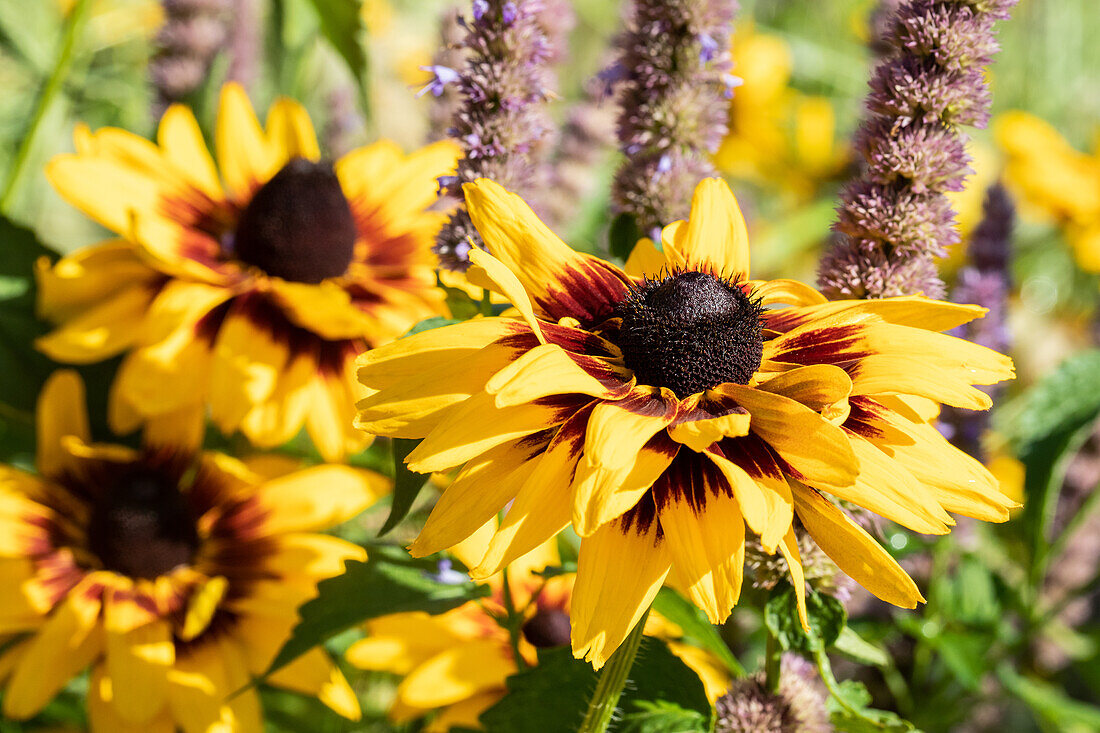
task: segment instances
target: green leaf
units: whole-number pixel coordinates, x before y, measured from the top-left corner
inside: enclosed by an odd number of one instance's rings
[[[394,477],[394,487],[390,512],[385,522],[378,533],[379,537],[385,535],[405,518],[423,488],[427,483],[429,475],[417,473],[410,470],[405,463],[405,458],[419,444],[418,440],[394,438],[392,442]]]
[[[835,649],[860,663],[877,666],[886,666],[891,662],[885,650],[865,640],[850,627],[845,626],[838,637],[834,645]]]
[[[619,730],[624,733],[705,733],[708,729],[707,719],[699,711],[685,709],[676,704],[661,700],[656,702],[640,701],[633,703],[637,711],[624,713]]]
[[[830,715],[830,720],[836,731],[847,733],[919,733],[913,725],[892,712],[868,708],[873,698],[862,682],[848,680],[839,683],[834,677],[825,652],[818,649],[815,656],[822,678],[831,695],[826,702],[826,707]]]
[[[642,236],[634,216],[625,212],[618,215],[611,223],[608,235],[610,255],[624,260],[628,258],[638,241]]]
[[[1063,691],[1048,683],[1035,679],[1021,676],[1009,668],[1005,667],[998,670],[998,675],[1009,691],[1024,701],[1039,718],[1051,724],[1061,733],[1087,733],[1100,730],[1100,708],[1069,698]]]
[[[462,320],[467,320],[477,315],[481,312],[481,303],[472,299],[469,294],[460,289],[451,287],[439,283],[436,285],[446,293],[446,303],[450,312],[455,319]]]
[[[417,611],[438,614],[488,594],[488,586],[480,586],[470,582],[455,584],[441,583],[430,576],[437,568],[432,560],[413,560],[397,548],[379,546],[370,548],[370,557],[366,562],[348,561],[344,574],[318,583],[318,596],[301,606],[299,613],[301,619],[263,676],[265,678],[314,647],[341,632],[371,618],[394,613]]]
[[[846,611],[840,601],[825,594],[813,592],[808,593],[806,598],[807,614],[811,632],[807,634],[802,628],[798,617],[796,595],[793,587],[788,587],[785,591],[775,595],[769,600],[765,608],[764,619],[767,626],[776,637],[783,649],[810,652],[816,649],[827,649],[837,641],[847,622]]]
[[[323,34],[347,64],[349,70],[359,89],[365,112],[368,108],[370,98],[367,76],[367,54],[363,43],[365,32],[361,14],[361,2],[357,0],[310,0],[319,17]]]
[[[710,652],[720,659],[734,676],[745,676],[745,670],[702,611],[672,588],[663,587],[654,600],[653,609],[667,620],[679,626],[683,632],[685,641]]]
[[[402,337],[402,338],[426,331],[461,322],[460,321],[442,316],[435,316],[421,321],[417,323],[407,332]]]
[[[568,647],[540,650],[537,665],[508,678],[508,695],[482,714],[480,720],[487,733],[573,733],[583,719],[599,675],[584,661],[574,659]],[[662,641],[647,636],[642,643],[610,730],[624,732],[680,730],[689,733],[709,730],[711,709],[702,684],[697,675],[669,650]],[[674,716],[694,726],[683,728],[638,727],[650,722],[667,722]]]

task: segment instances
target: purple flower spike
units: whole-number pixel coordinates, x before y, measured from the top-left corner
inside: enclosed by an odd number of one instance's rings
[[[474,0],[471,16],[456,24],[466,31],[455,43],[466,61],[452,79],[460,99],[453,109],[448,134],[462,144],[465,154],[454,177],[446,181],[446,194],[462,199],[461,185],[485,176],[531,200],[542,188],[546,174],[543,164],[551,138],[552,126],[545,107],[554,85],[549,64],[565,55],[560,47],[569,25],[569,7],[552,0]],[[480,242],[467,213],[461,207],[441,229],[434,248],[443,268],[462,271],[468,267],[469,241]]]
[[[432,65],[428,66],[419,66],[421,70],[429,72],[433,74],[433,79],[417,93],[416,97],[420,97],[430,91],[434,97],[440,97],[446,90],[446,85],[455,83],[461,79],[460,75],[454,70],[446,66],[438,65]]]
[[[944,193],[961,190],[971,170],[960,125],[984,126],[989,119],[990,97],[983,70],[998,48],[994,35],[994,21],[1006,18],[1016,0],[885,0],[873,23],[882,35],[873,45],[880,58],[870,81],[866,106],[868,113],[855,139],[864,162],[862,175],[844,189],[834,229],[837,235],[819,270],[819,286],[829,298],[876,298],[920,293],[938,299],[946,292],[935,265],[958,240],[953,211]]]
[[[620,149],[627,158],[615,175],[611,197],[616,211],[633,215],[641,231],[649,231],[671,221],[686,218],[693,189],[700,179],[717,174],[709,158],[726,132],[728,104],[734,86],[728,50],[732,20],[737,8],[736,0],[635,0],[628,26],[619,43],[621,54],[616,67],[621,70],[619,131]]]

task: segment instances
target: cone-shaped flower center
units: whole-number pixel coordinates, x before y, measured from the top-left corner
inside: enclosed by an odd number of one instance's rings
[[[570,620],[568,615],[565,611],[555,608],[539,608],[536,614],[522,625],[522,632],[527,641],[537,648],[549,648],[563,646],[570,644]]]
[[[234,239],[235,256],[273,276],[296,282],[314,283],[343,274],[352,260],[357,229],[349,204],[331,165],[297,158],[287,163],[280,171],[258,190],[241,215]]]
[[[752,302],[740,287],[706,273],[691,271],[677,273],[662,279],[647,280],[618,305],[617,313],[623,319],[615,341],[623,353],[626,365],[635,373],[638,383],[669,388],[682,398],[726,382],[746,384],[758,368],[762,358],[762,333],[759,304]]]
[[[194,517],[176,482],[156,472],[138,468],[126,475],[104,495],[93,511],[89,528],[89,546],[107,569],[134,578],[153,578],[168,573],[178,566],[190,562],[199,544]]]

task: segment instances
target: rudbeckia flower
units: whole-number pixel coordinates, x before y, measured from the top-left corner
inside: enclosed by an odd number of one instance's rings
[[[262,715],[255,689],[230,698],[265,670],[297,621],[297,607],[315,595],[318,580],[342,573],[345,559],[364,559],[363,549],[340,539],[315,533],[356,515],[389,488],[382,476],[341,466],[325,465],[273,477],[261,475],[236,459],[179,447],[170,435],[148,436],[142,449],[89,443],[82,384],[74,372],[62,371],[49,379],[39,402],[37,475],[0,465],[0,683],[3,687],[3,715],[12,720],[35,716],[72,677],[91,667],[87,709],[93,731],[262,731]],[[328,656],[318,647],[275,674],[270,683],[319,698],[343,716],[359,718],[357,698]]]
[[[391,614],[371,620],[366,625],[367,637],[353,644],[347,651],[347,661],[359,668],[393,673],[402,677],[388,715],[399,724],[436,712],[424,730],[428,733],[444,733],[454,727],[480,729],[479,716],[507,694],[507,678],[519,671],[508,631],[504,625],[507,615],[502,574],[488,580],[492,595],[435,616],[420,612]],[[538,664],[537,649],[560,647],[570,644],[570,615],[573,575],[567,574],[544,578],[532,573],[561,564],[554,542],[546,543],[508,565],[510,604],[523,618],[517,645],[525,667]],[[645,634],[666,640],[670,650],[699,674],[712,704],[729,688],[730,675],[710,653],[681,641],[682,629],[655,613],[649,614]],[[455,549],[461,560],[481,540],[477,537]]]
[[[397,337],[419,320],[445,312],[442,292],[436,287],[430,246],[445,214],[425,210],[435,199],[436,177],[452,171],[458,152],[452,143],[435,144],[407,156],[386,140],[351,152],[333,164],[323,161],[310,120],[301,105],[285,99],[275,102],[262,129],[242,88],[231,83],[223,88],[215,133],[217,166],[207,149],[193,114],[185,107],[175,105],[162,116],[156,144],[119,129],[75,130],[76,153],[58,156],[47,167],[47,176],[65,198],[121,237],[73,253],[53,265],[39,264],[40,312],[61,326],[38,341],[39,348],[57,361],[86,364],[126,352],[111,394],[110,423],[119,432],[128,432],[150,419],[188,420],[200,427],[204,404],[217,427],[227,434],[239,430],[255,445],[266,448],[287,441],[305,426],[322,456],[331,461],[364,446],[367,437],[352,427],[354,401],[360,396],[352,361],[359,352]]]
[[[972,385],[994,383],[1014,376],[1011,359],[941,332],[978,317],[984,309],[914,297],[830,303],[807,285],[787,280],[751,281],[745,224],[727,184],[708,178],[695,189],[689,220],[673,222],[661,232],[662,250],[643,239],[624,270],[568,247],[549,231],[519,198],[484,178],[465,187],[468,210],[489,252],[473,250],[471,276],[504,292],[521,316],[477,319],[405,338],[361,356],[359,378],[373,393],[359,404],[359,425],[372,433],[424,440],[406,457],[411,470],[425,472],[463,466],[434,509],[410,550],[422,556],[458,543],[507,505],[507,513],[472,576],[485,578],[570,524],[582,538],[571,615],[573,652],[600,667],[637,621],[667,578],[718,623],[725,619],[740,595],[746,530],[756,533],[767,552],[783,552],[800,595],[804,589],[793,524],[797,519],[841,569],[877,596],[901,607],[914,607],[922,595],[890,555],[830,499],[848,500],[918,532],[947,533],[954,513],[1004,521],[1013,502],[1002,496],[988,471],[944,440],[928,422],[937,403],[984,410],[990,398]]]

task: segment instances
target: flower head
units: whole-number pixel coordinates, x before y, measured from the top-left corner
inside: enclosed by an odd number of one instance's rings
[[[365,438],[351,427],[351,405],[361,393],[352,373],[352,360],[360,351],[397,337],[420,319],[445,312],[435,280],[429,243],[446,215],[424,210],[435,200],[435,178],[452,170],[458,149],[443,142],[406,156],[385,140],[349,153],[334,164],[322,160],[310,121],[302,107],[286,99],[275,102],[262,129],[241,87],[230,84],[223,89],[216,133],[217,168],[191,112],[180,105],[166,111],[155,144],[118,129],[76,129],[76,154],[57,156],[48,167],[49,180],[69,200],[120,237],[74,253],[52,266],[43,260],[38,269],[41,313],[61,326],[37,342],[40,349],[61,362],[88,363],[126,353],[111,395],[111,427],[126,433],[147,419],[187,418],[200,427],[205,404],[215,424],[226,433],[241,431],[257,446],[274,446],[292,438],[305,425],[322,455],[332,460],[364,445]]]
[[[715,733],[825,733],[832,730],[825,704],[827,693],[812,666],[798,655],[784,654],[782,658],[779,689],[774,693],[769,692],[761,675],[735,680],[725,695],[718,700],[716,705],[717,717]]]
[[[1011,506],[985,468],[948,444],[928,422],[940,402],[984,410],[992,403],[974,386],[1012,377],[1012,361],[987,349],[938,333],[981,315],[983,309],[915,298],[828,303],[817,291],[794,281],[749,281],[747,232],[735,200],[722,180],[706,179],[695,189],[690,218],[664,227],[661,251],[643,239],[623,269],[573,250],[554,236],[515,195],[484,179],[465,187],[468,210],[489,252],[472,251],[471,279],[505,294],[522,317],[482,318],[409,337],[363,355],[358,377],[373,393],[359,404],[359,425],[371,432],[424,440],[407,458],[413,471],[428,472],[463,465],[411,548],[415,555],[431,554],[465,539],[508,504],[504,519],[471,576],[488,576],[570,524],[582,538],[571,614],[573,651],[600,666],[639,619],[666,578],[682,589],[715,623],[724,620],[737,600],[742,582],[746,527],[760,536],[765,551],[784,554],[799,592],[804,590],[793,517],[842,570],[881,598],[907,608],[922,600],[917,588],[887,553],[826,496],[850,501],[917,531],[942,534],[955,522],[947,511],[1004,521]]]
[[[89,715],[94,730],[207,730],[219,723],[233,730],[259,730],[262,724],[256,691],[230,697],[265,670],[297,621],[297,607],[315,594],[318,580],[340,573],[346,559],[365,559],[361,547],[316,532],[354,516],[388,490],[388,481],[379,475],[340,466],[322,466],[276,476],[218,453],[197,453],[171,431],[150,431],[141,449],[89,443],[82,384],[74,372],[62,371],[48,379],[39,403],[37,475],[0,465],[0,634],[9,635],[1,653],[4,715],[19,720],[36,714],[72,677],[90,666]],[[317,648],[271,677],[271,683],[316,696],[345,717],[359,717],[355,694],[324,652]]]

